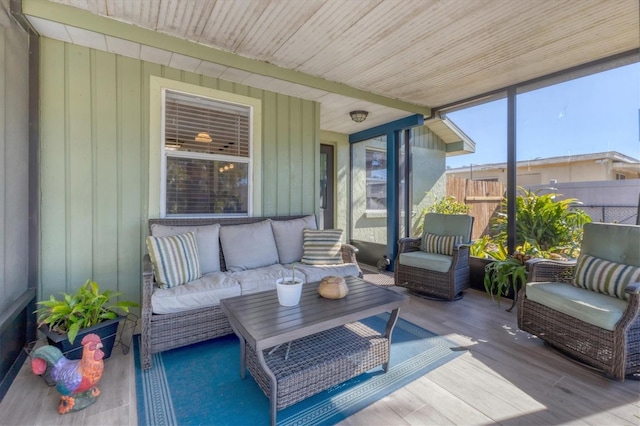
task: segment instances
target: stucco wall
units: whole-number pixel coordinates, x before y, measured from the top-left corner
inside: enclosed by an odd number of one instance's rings
[[[386,213],[367,211],[366,204],[366,149],[369,148],[377,149],[386,151],[386,138],[382,137],[377,139],[356,143],[352,145],[352,162],[353,166],[352,175],[352,200],[351,209],[353,229],[352,230],[352,239],[385,244],[387,240]]]
[[[413,168],[412,191],[413,203],[411,235],[415,235],[415,227],[423,209],[431,205],[436,198],[446,195],[446,177],[445,173],[446,161],[446,144],[436,135],[430,131],[426,126],[414,128],[412,132],[412,156]]]
[[[446,190],[445,163],[446,144],[425,126],[412,128],[410,137],[412,166],[412,230],[422,210],[433,202],[436,197],[445,195]],[[366,210],[366,184],[364,164],[365,149],[369,147],[386,150],[386,142],[384,138],[376,141],[359,142],[353,145],[353,195],[352,204],[353,226],[353,239],[358,240],[386,244],[387,237],[386,212],[372,212]]]
[[[266,216],[309,213],[318,213],[319,104],[308,101],[88,48],[44,38],[41,42],[41,214],[42,218],[40,298],[63,291],[71,291],[91,277],[104,287],[124,292],[129,299],[139,300],[141,280],[140,274],[149,207],[150,78],[154,76],[259,99],[262,103],[262,171],[257,180],[261,186],[261,205],[255,210]]]

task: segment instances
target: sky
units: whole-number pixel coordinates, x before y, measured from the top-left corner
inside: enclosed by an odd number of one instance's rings
[[[560,156],[615,151],[640,160],[640,62],[518,95],[516,99],[516,136],[517,142],[516,155],[518,161]],[[449,118],[476,143],[476,153],[447,157],[447,166],[452,168],[472,165],[506,162],[507,116],[507,99],[496,101],[447,114]]]

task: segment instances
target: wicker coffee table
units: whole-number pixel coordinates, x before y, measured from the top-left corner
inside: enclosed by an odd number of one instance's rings
[[[240,374],[243,379],[247,368],[270,400],[271,424],[275,425],[277,411],[381,364],[387,372],[389,361],[390,338],[398,316],[400,307],[409,302],[409,297],[386,288],[379,287],[354,277],[345,277],[350,292],[345,298],[337,300],[323,299],[317,292],[318,282],[304,284],[301,300],[297,306],[285,307],[279,305],[276,290],[222,299],[221,306],[240,342]],[[383,335],[357,321],[387,311],[392,311]]]

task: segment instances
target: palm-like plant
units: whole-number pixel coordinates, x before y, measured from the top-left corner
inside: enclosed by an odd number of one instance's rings
[[[575,198],[557,200],[560,194],[552,193],[539,195],[540,190],[535,192],[519,187],[520,194],[516,199],[516,246],[523,246],[528,245],[532,251],[559,253],[569,257],[576,257],[578,248],[582,237],[582,228],[585,223],[591,222],[591,218],[581,209],[577,207],[583,204]],[[504,213],[499,213],[493,220],[491,226],[496,235],[495,240],[506,242],[507,217]],[[506,211],[506,199],[502,200],[502,208]],[[538,253],[527,253],[539,257],[547,257]]]
[[[581,209],[577,207],[583,203],[574,198],[558,200],[559,193],[542,194],[519,187],[520,194],[516,199],[516,253],[509,254],[506,247],[507,235],[507,216],[503,213],[499,213],[490,224],[495,237],[484,237],[472,245],[472,254],[495,260],[485,267],[484,288],[492,297],[496,295],[499,304],[501,295],[506,295],[510,289],[517,294],[518,286],[526,282],[526,273],[525,260],[534,257],[544,258],[555,257],[577,257],[582,237],[582,228],[585,223],[591,222],[591,218]],[[506,212],[506,199],[502,199],[502,210]]]

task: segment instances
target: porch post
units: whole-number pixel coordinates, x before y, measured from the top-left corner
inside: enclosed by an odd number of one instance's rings
[[[515,250],[516,232],[516,213],[517,177],[516,154],[516,88],[512,87],[507,90],[507,246],[509,254],[513,254]]]
[[[393,270],[393,262],[397,255],[397,245],[399,230],[398,213],[399,209],[398,188],[398,146],[397,141],[399,138],[399,130],[394,130],[387,133],[387,203],[387,216],[386,220],[387,230],[387,255],[392,262],[389,266],[389,269]]]

